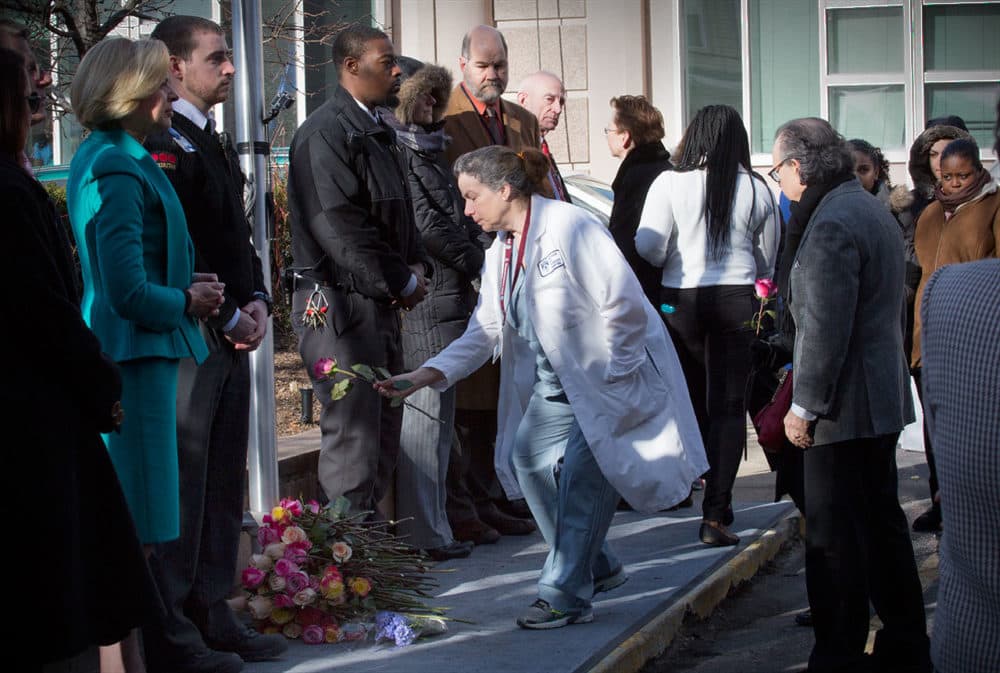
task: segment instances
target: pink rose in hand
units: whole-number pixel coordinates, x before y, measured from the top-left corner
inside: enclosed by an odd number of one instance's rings
[[[776,283],[772,280],[768,278],[760,278],[755,281],[755,293],[758,298],[763,299],[767,299],[773,296],[777,289]]]
[[[337,366],[337,363],[335,359],[327,358],[321,358],[314,363],[313,372],[315,378],[321,380],[328,378]]]

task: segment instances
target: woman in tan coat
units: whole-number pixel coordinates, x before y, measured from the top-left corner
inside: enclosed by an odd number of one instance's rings
[[[973,139],[957,139],[949,143],[941,152],[940,177],[934,191],[935,200],[928,205],[919,218],[914,235],[915,252],[922,271],[916,296],[911,363],[911,370],[923,403],[922,389],[920,385],[922,368],[920,310],[925,285],[936,270],[945,265],[997,257],[1000,249],[1000,186],[984,168],[979,158],[979,149]],[[931,507],[914,521],[913,530],[918,532],[935,531],[941,527],[940,503],[934,501]],[[924,442],[930,476],[931,497],[936,498],[937,478],[933,449],[929,441]]]

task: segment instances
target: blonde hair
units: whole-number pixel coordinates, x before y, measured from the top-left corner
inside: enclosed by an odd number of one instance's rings
[[[71,106],[78,120],[84,127],[91,129],[112,125],[131,114],[143,100],[155,93],[163,84],[169,73],[170,62],[167,47],[158,40],[143,40],[133,41],[126,38],[110,38],[102,41],[88,51],[81,62],[71,86]]]

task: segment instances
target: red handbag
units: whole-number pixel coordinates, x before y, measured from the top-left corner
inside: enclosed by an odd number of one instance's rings
[[[786,439],[784,425],[784,419],[790,408],[792,401],[792,370],[787,368],[784,372],[783,378],[770,402],[763,407],[752,419],[758,438],[758,443],[766,452],[777,453],[781,451],[785,444]]]

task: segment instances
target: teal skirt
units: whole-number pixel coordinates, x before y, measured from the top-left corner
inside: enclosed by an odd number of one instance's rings
[[[104,436],[112,462],[116,471],[142,544],[165,542],[179,538],[179,489],[176,408],[178,359],[144,358],[119,363],[123,383],[122,402],[124,420],[119,433],[111,433]]]

